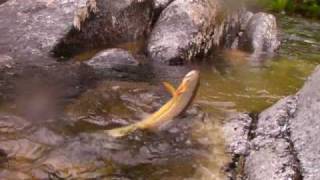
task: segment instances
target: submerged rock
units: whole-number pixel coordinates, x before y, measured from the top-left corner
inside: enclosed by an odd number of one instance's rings
[[[25,180],[32,179],[32,177],[24,173],[18,171],[10,170],[1,170],[0,173],[0,179],[13,180]]]
[[[189,60],[193,57],[201,52],[207,52],[212,47],[214,43],[213,41],[219,39],[218,30],[219,23],[218,19],[220,7],[219,6],[219,0],[175,0],[166,8],[162,12],[153,29],[148,42],[148,53],[153,60],[169,64],[178,64],[182,63],[186,60]]]
[[[139,61],[131,54],[127,51],[121,49],[113,48],[115,49],[110,49],[100,52],[92,58],[84,63],[94,69],[98,77],[102,77],[114,79],[120,79],[141,80],[150,79],[151,75],[150,69],[144,60],[142,59]]]
[[[43,127],[38,129],[29,136],[28,135],[28,139],[41,144],[52,146],[56,146],[61,145],[64,141],[64,137],[60,135],[59,135],[52,131],[47,128],[46,128]]]
[[[156,86],[153,86],[147,83],[130,82],[104,81],[99,84],[96,88],[90,89],[84,93],[65,108],[65,111],[71,121],[76,123],[83,122],[89,123],[101,127],[113,127],[117,125],[126,125],[135,121],[143,118],[147,113],[151,113],[161,106],[160,101],[160,97],[154,91],[158,91]]]
[[[239,46],[243,49],[258,55],[265,52],[270,53],[274,52],[279,48],[280,44],[280,42],[278,38],[278,32],[276,20],[275,16],[271,14],[263,13],[257,13],[253,15],[249,14],[248,15],[244,17],[250,19],[248,22],[246,19],[244,25],[247,24],[240,38]]]
[[[29,126],[31,123],[28,121],[20,117],[15,116],[11,115],[2,115],[4,114],[0,115],[0,133],[2,134],[13,133],[17,133],[22,130]]]
[[[19,139],[17,140],[12,140],[0,141],[0,150],[4,151],[7,155],[8,158],[13,159],[31,160],[35,160],[41,157],[45,151],[46,149],[46,147],[42,145],[31,141],[27,139]]]
[[[103,132],[99,132],[88,134],[81,134],[79,138],[73,138],[64,146],[51,152],[46,160],[42,164],[43,169],[56,177],[63,178],[88,178],[111,177],[117,177],[117,174],[126,174],[128,168],[130,168],[129,174],[135,174],[135,172],[139,172],[142,168],[146,169],[164,165],[170,166],[171,163],[184,164],[191,161],[194,156],[198,156],[203,150],[202,146],[192,139],[189,133],[191,128],[189,120],[196,121],[200,121],[202,117],[197,114],[189,113],[187,116],[179,120],[179,125],[172,126],[172,130],[170,130],[154,134],[139,132],[137,132],[129,136],[128,139],[116,139],[109,137]]]

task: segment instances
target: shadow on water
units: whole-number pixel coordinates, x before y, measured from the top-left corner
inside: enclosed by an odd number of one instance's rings
[[[0,170],[5,169],[7,174],[12,175],[22,167],[21,173],[25,175],[47,173],[36,170],[29,171],[34,164],[46,160],[49,156],[54,167],[61,170],[59,173],[52,171],[57,175],[66,173],[83,175],[87,169],[86,162],[87,158],[95,160],[94,166],[104,165],[109,167],[101,173],[114,178],[141,179],[226,179],[223,169],[231,158],[225,151],[223,135],[221,127],[228,115],[238,112],[258,113],[283,97],[295,93],[302,85],[306,78],[320,61],[319,55],[320,45],[320,23],[315,21],[307,22],[303,19],[280,16],[279,21],[282,30],[283,46],[279,53],[272,57],[266,57],[259,59],[253,59],[249,54],[235,50],[217,51],[205,58],[199,65],[201,72],[201,85],[193,107],[187,112],[188,116],[181,118],[182,122],[177,123],[167,131],[156,135],[147,135],[139,139],[125,139],[125,150],[109,150],[118,147],[114,144],[104,144],[105,134],[98,134],[99,138],[89,138],[83,135],[98,132],[104,129],[108,129],[133,123],[142,119],[159,108],[168,98],[160,93],[159,87],[148,83],[126,82],[101,82],[94,88],[88,90],[79,97],[72,99],[69,104],[62,108],[65,112],[59,114],[58,120],[54,120],[41,124],[47,130],[29,130],[30,134],[10,134],[2,137],[2,130],[8,133],[11,127],[3,128],[0,120],[0,149],[3,144],[3,140],[13,149],[15,154],[29,158],[27,162],[9,158],[12,166],[3,168],[1,164],[3,157],[7,156],[6,152],[0,151]],[[57,103],[52,99],[44,97],[52,95],[38,92],[36,98],[29,97],[31,103],[27,103],[18,97],[18,109],[35,109],[36,114],[30,114],[31,119],[36,116],[38,121],[41,115],[36,112],[42,112],[43,106],[55,107]],[[123,48],[135,53],[139,53],[145,43],[139,42],[118,45],[117,48]],[[74,57],[78,61],[85,61],[102,49],[96,49]],[[27,120],[16,118],[19,131],[28,125]],[[9,107],[1,107],[1,113],[7,113],[14,112],[9,104]],[[28,140],[18,141],[8,141],[22,136]],[[71,167],[70,171],[63,171],[61,169]],[[34,151],[36,156],[29,153]],[[48,117],[55,117],[49,113]],[[65,156],[71,159],[60,158]],[[21,150],[14,149],[19,146]],[[1,171],[0,177],[4,177]],[[111,146],[106,150],[107,145]]]

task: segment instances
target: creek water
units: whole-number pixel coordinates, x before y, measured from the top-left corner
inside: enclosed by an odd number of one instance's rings
[[[112,160],[102,160],[109,167],[95,168],[77,165],[78,161],[86,161],[88,154],[94,157],[93,167],[99,166],[102,161],[93,154],[101,151],[81,153],[75,155],[71,152],[70,158],[75,157],[74,164],[69,166],[68,173],[73,175],[79,172],[84,177],[94,177],[98,174],[104,174],[100,177],[118,179],[222,179],[226,178],[224,170],[231,157],[226,151],[222,127],[228,116],[236,112],[258,113],[284,97],[296,93],[301,87],[306,79],[320,61],[320,22],[296,17],[279,16],[278,21],[281,33],[282,45],[278,53],[271,57],[252,58],[250,54],[236,50],[229,50],[217,51],[207,57],[200,63],[201,83],[199,91],[194,103],[204,114],[200,117],[201,121],[186,125],[182,124],[189,132],[178,138],[172,135],[160,134],[155,137],[149,135],[127,140],[124,152],[119,154],[113,151],[106,153]],[[44,174],[51,171],[41,171],[34,165],[44,161],[50,156],[52,162],[60,168],[67,166],[68,160],[60,162],[54,155],[69,154],[64,152],[64,145],[67,151],[76,147],[74,151],[88,147],[74,143],[68,144],[69,139],[75,139],[82,133],[94,132],[109,126],[100,118],[109,118],[117,125],[123,125],[134,122],[131,119],[141,119],[145,113],[151,113],[163,104],[163,100],[153,93],[154,86],[144,83],[104,82],[96,88],[87,91],[64,108],[67,115],[63,115],[60,121],[49,121],[20,134],[1,134],[1,146],[7,146],[11,153],[23,158],[6,159],[0,150],[0,177],[11,176],[21,178]],[[135,43],[118,46],[134,52],[138,52],[142,43]],[[1,113],[15,113],[15,105],[2,105]],[[79,60],[86,59],[99,51],[95,50],[75,57]],[[75,119],[90,119],[90,121],[78,121],[71,125],[63,121],[64,118]],[[135,152],[140,156],[128,155],[128,148],[139,149]],[[112,161],[117,158],[126,162],[125,166]],[[64,139],[68,139],[66,143],[58,143]],[[59,153],[53,153],[58,149],[63,149]],[[45,136],[43,142],[38,136]],[[113,146],[123,146],[123,142]],[[35,138],[38,144],[31,143]],[[191,109],[192,114],[199,112]],[[67,172],[61,170],[60,175]],[[42,129],[49,128],[50,132]],[[142,154],[147,150],[147,155]],[[94,173],[88,173],[91,169]],[[17,120],[22,124],[22,120]],[[53,180],[57,175],[53,175]]]

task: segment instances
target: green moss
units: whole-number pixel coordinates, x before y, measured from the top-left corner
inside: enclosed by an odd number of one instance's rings
[[[278,12],[284,12],[292,14],[301,14],[310,17],[314,17],[320,18],[320,1],[316,0],[248,0],[249,4],[255,4],[255,6],[257,6],[261,8],[264,8],[271,11]]]

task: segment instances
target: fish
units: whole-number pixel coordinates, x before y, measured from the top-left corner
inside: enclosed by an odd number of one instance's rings
[[[176,90],[169,82],[163,82],[165,89],[171,94],[172,98],[162,106],[159,110],[155,112],[145,119],[127,126],[117,128],[109,130],[105,130],[105,133],[113,137],[118,138],[126,136],[135,131],[139,129],[142,130],[153,130],[163,126],[171,122],[175,118],[182,114],[189,106],[192,102],[197,92],[199,86],[200,80],[200,74],[198,70],[192,70],[186,74],[178,88]]]

